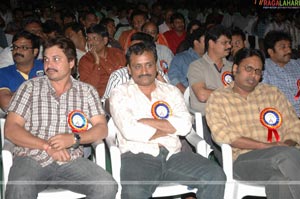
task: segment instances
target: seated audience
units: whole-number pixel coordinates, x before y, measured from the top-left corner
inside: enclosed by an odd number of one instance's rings
[[[230,144],[233,152],[233,174],[234,178],[244,181],[259,181],[264,182],[267,198],[276,199],[281,199],[285,198],[294,199],[300,198],[300,188],[298,183],[300,179],[300,173],[298,172],[300,165],[300,151],[297,147],[300,143],[300,121],[290,103],[284,95],[278,88],[264,83],[260,83],[264,67],[264,58],[261,52],[257,50],[244,48],[237,52],[234,60],[233,71],[234,81],[225,88],[221,88],[213,92],[209,98],[207,103],[206,112],[207,121],[212,133],[212,137],[216,142]]]

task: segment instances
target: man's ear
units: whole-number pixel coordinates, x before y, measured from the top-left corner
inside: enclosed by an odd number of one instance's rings
[[[74,68],[75,64],[75,59],[74,59],[70,61],[69,60],[70,65],[70,69]]]
[[[33,51],[34,57],[37,58],[39,52],[39,48],[34,48]]]
[[[236,64],[234,64],[232,68],[233,77],[234,76],[235,76],[238,70],[238,65]]]
[[[127,66],[128,73],[131,77],[131,69],[128,63]]]
[[[109,38],[107,37],[102,38],[104,39],[104,44],[107,45],[109,40]]]
[[[269,48],[268,50],[267,48],[267,52],[271,58],[272,56],[273,58],[274,53],[273,49]]]

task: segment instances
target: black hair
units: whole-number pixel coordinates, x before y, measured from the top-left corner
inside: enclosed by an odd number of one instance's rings
[[[175,13],[171,16],[170,20],[171,24],[172,22],[173,24],[176,19],[180,19],[183,20],[184,24],[185,23],[185,19],[183,15],[181,13],[177,12]]]
[[[280,41],[284,40],[292,42],[292,38],[291,38],[290,34],[287,33],[282,31],[271,31],[267,33],[264,39],[264,47],[266,56],[269,57],[268,50],[269,49],[273,49],[274,51],[274,47],[277,42]]]
[[[219,37],[223,35],[229,38],[230,40],[231,38],[231,34],[230,30],[221,25],[217,25],[212,27],[207,31],[206,30],[205,39],[205,51],[207,51],[209,46],[209,40],[213,40],[215,43]]]
[[[95,33],[101,35],[103,37],[109,37],[109,35],[106,27],[100,24],[95,24],[97,25],[93,25],[86,30],[87,35],[89,33]]]
[[[115,21],[111,18],[106,17],[106,18],[101,19],[100,24],[106,26],[107,26],[109,22],[115,23]]]
[[[145,42],[140,42],[129,47],[126,53],[126,60],[129,65],[130,65],[130,58],[132,54],[139,55],[143,54],[145,52],[149,52],[153,53],[155,60],[156,63],[157,61],[157,54],[156,47],[154,43],[155,42],[151,42],[143,41]]]
[[[135,10],[131,13],[130,18],[131,23],[132,22],[134,17],[137,16],[143,16],[145,20],[145,22],[148,18],[147,13],[146,13],[143,11],[139,10]]]
[[[265,59],[263,54],[260,50],[248,48],[243,48],[239,50],[236,54],[233,61],[233,64],[236,64],[238,67],[240,63],[245,59],[250,57],[255,56],[259,57],[263,65],[262,70],[264,70]]]
[[[20,38],[24,38],[31,41],[32,47],[34,49],[38,49],[39,51],[40,45],[40,41],[39,37],[27,31],[23,30],[23,31],[18,32],[13,36],[12,43],[13,43],[19,39]]]
[[[231,32],[231,36],[241,36],[243,41],[247,40],[246,39],[246,36],[244,32],[239,28],[237,27],[233,27],[235,28],[232,28]]]
[[[199,28],[194,30],[192,34],[189,35],[188,40],[189,43],[191,47],[194,47],[194,42],[195,40],[199,40],[201,37],[205,35],[206,29],[203,27],[199,27]]]
[[[44,42],[43,49],[44,47],[43,55],[44,57],[44,53],[46,49],[54,46],[58,46],[58,48],[62,49],[64,53],[68,59],[69,62],[73,60],[74,60],[75,64],[76,67],[77,63],[77,58],[76,49],[75,45],[70,39],[63,36],[57,36],[57,37],[49,39]]]
[[[67,23],[64,27],[64,32],[69,28],[71,28],[74,32],[78,33],[80,30],[85,38],[86,36],[85,31],[83,26],[79,23],[75,22],[69,22],[71,23]]]
[[[48,34],[52,32],[56,32],[56,33],[61,35],[62,33],[62,29],[58,23],[56,21],[52,20],[49,20],[45,21],[42,25],[44,33]]]
[[[132,35],[130,41],[140,40],[143,41],[150,42],[154,42],[153,39],[154,38],[150,35],[146,33],[142,32],[137,32],[133,34]]]

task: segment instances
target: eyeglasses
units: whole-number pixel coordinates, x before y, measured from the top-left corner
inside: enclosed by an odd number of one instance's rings
[[[14,51],[20,49],[24,51],[26,51],[30,49],[33,49],[33,47],[26,46],[22,46],[12,45],[11,47],[11,51]]]
[[[231,41],[231,45],[234,46],[238,46],[243,43],[242,42],[241,40],[235,40],[237,41],[232,42],[234,41]]]
[[[259,76],[263,75],[263,71],[260,69],[256,69],[251,66],[244,66],[246,72],[252,73],[254,71],[256,75],[260,75]]]
[[[149,30],[144,30],[145,33],[152,35],[156,35],[157,33],[157,31],[155,30],[149,31],[151,30],[147,31]]]
[[[86,41],[101,41],[102,37],[94,36],[92,37],[86,37]]]
[[[224,41],[220,41],[216,40],[216,44],[218,42],[222,45],[224,46],[229,45],[231,45],[231,41],[230,40]]]

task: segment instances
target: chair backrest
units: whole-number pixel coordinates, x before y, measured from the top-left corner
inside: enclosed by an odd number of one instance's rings
[[[191,88],[187,87],[183,95],[184,96],[184,100],[187,107],[190,108],[190,89]]]
[[[4,142],[4,131],[5,119],[4,118],[0,118],[0,124],[1,138],[1,145],[3,148]]]
[[[118,184],[119,188],[116,197],[116,199],[120,199],[121,197],[121,188],[122,190],[120,177],[121,161],[121,154],[119,149],[117,145],[116,128],[117,128],[114,123],[112,118],[110,118],[108,122],[108,135],[105,139],[106,142],[108,146],[110,152],[111,160],[112,175]]]
[[[194,115],[196,111],[191,108],[190,101],[190,89],[192,89],[188,86],[185,91],[183,95],[184,97],[185,104],[191,114]]]

